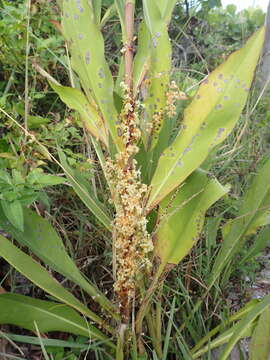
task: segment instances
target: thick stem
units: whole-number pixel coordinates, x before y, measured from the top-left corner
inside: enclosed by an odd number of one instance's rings
[[[135,1],[128,0],[126,1],[125,10],[125,16],[126,38],[126,43],[124,44],[125,50],[125,54],[124,58],[125,62],[125,82],[128,87],[130,92],[132,93],[132,85],[133,63],[133,53],[134,49],[133,49],[134,27],[134,19]]]

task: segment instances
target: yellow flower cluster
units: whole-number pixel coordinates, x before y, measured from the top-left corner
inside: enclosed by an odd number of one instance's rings
[[[179,89],[175,81],[172,81],[170,84],[169,89],[166,93],[167,100],[166,101],[166,107],[165,109],[168,117],[171,118],[175,116],[176,114],[176,108],[175,104],[177,100],[186,100],[187,98],[186,94],[183,92],[179,91]]]

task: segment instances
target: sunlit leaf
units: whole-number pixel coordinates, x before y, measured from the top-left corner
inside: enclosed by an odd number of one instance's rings
[[[123,144],[121,134],[116,132],[121,130],[118,124],[118,114],[115,108],[113,94],[113,79],[108,65],[105,59],[104,52],[104,41],[100,30],[97,24],[93,7],[92,2],[84,0],[78,1],[63,1],[63,13],[62,22],[64,35],[70,49],[72,67],[79,77],[86,96],[90,104],[94,106],[97,105],[100,110],[114,142],[118,150],[123,149]]]
[[[157,4],[153,1],[150,2],[146,0],[143,3],[144,16],[146,27],[148,28],[149,36],[146,31],[141,31],[142,41],[148,36],[149,40],[147,43],[149,49],[146,53],[146,56],[150,52],[150,65],[146,80],[148,84],[146,88],[146,97],[144,101],[145,109],[142,126],[144,143],[146,148],[153,147],[155,146],[158,140],[158,135],[163,124],[166,102],[166,93],[168,90],[169,79],[171,67],[171,45],[168,33],[167,24],[162,18]],[[143,65],[141,71],[143,71],[145,65]]]
[[[231,132],[245,105],[255,70],[264,40],[265,29],[261,27],[248,41],[242,49],[234,53],[205,80],[200,87],[197,94],[192,102],[185,111],[181,129],[173,144],[165,150],[160,159],[151,183],[152,189],[149,201],[149,207],[153,208],[168,194],[185,180],[195,169],[199,167],[216,145],[222,142]]]

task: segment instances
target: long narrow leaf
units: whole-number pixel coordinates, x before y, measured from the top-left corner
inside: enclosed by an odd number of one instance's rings
[[[209,286],[211,287],[223,269],[240,249],[243,244],[243,238],[253,221],[258,216],[258,212],[263,211],[261,209],[265,207],[265,200],[269,201],[268,195],[270,187],[270,157],[255,177],[252,183],[244,197],[242,204],[240,208],[237,220],[233,221],[231,228],[227,235],[224,238],[222,246],[213,266],[209,282]]]
[[[230,133],[244,108],[263,43],[265,30],[262,28],[251,37],[243,48],[230,56],[225,63],[219,66],[200,87],[197,94],[192,102],[185,111],[182,125],[182,129],[171,146],[165,150],[160,159],[151,184],[152,189],[149,201],[149,207],[153,208],[169,193],[186,179],[207,157],[214,147],[223,141]]]
[[[113,79],[108,65],[105,59],[104,52],[104,41],[100,30],[97,24],[93,7],[92,2],[84,0],[78,1],[63,1],[63,16],[62,18],[63,32],[70,49],[72,67],[79,77],[85,93],[90,103],[95,102],[100,110],[109,129],[112,138],[116,146],[119,150],[123,149],[122,137],[117,134],[118,122],[118,114],[115,108],[113,94]]]
[[[62,166],[68,179],[74,190],[80,198],[88,208],[106,228],[110,231],[112,230],[112,225],[111,227],[112,220],[107,213],[103,205],[96,197],[91,191],[89,186],[86,182],[84,178],[74,171],[72,169],[68,164],[65,156],[62,150],[58,149],[59,158]]]
[[[240,321],[235,328],[233,334],[221,355],[220,360],[227,360],[233,348],[236,344],[242,337],[248,327],[253,323],[255,319],[267,309],[269,308],[270,304],[270,295],[268,295],[263,298],[263,300],[250,311],[247,316]]]
[[[14,237],[18,242],[32,250],[42,261],[56,271],[73,281],[93,297],[93,299],[106,309],[116,316],[116,311],[112,303],[92,284],[84,278],[73,261],[68,255],[61,239],[48,221],[29,209],[25,208],[24,211],[25,226],[23,232],[14,227],[8,220],[0,209],[0,224],[1,228]]]
[[[114,331],[103,322],[105,321],[97,315],[91,311],[83,304],[78,300],[49,274],[47,270],[35,261],[29,256],[12,244],[11,242],[0,235],[0,255],[16,269],[35,284],[54,297],[64,303],[74,308],[91,319],[100,324],[105,328],[113,333]]]
[[[269,360],[270,356],[270,304],[269,306],[265,308],[265,309],[260,316],[258,323],[253,333],[253,334],[249,348],[250,354],[250,360]]]
[[[108,340],[104,334],[91,325],[69,306],[51,301],[40,300],[17,294],[6,293],[0,295],[0,324],[12,324],[33,331],[35,331],[34,321],[38,325],[39,331],[45,333],[53,331],[57,331],[66,332],[74,334],[102,340]],[[112,342],[108,342],[108,345],[113,346]]]

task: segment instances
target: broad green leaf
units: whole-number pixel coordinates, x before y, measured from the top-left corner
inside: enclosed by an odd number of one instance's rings
[[[265,204],[269,201],[270,179],[270,158],[269,158],[254,177],[254,178],[245,195],[239,210],[238,217],[233,222],[230,230],[223,240],[222,246],[215,260],[209,280],[210,288],[219,276],[224,267],[226,266],[242,247],[245,240],[245,235],[250,226],[255,218],[260,215],[260,212],[265,212],[265,206],[269,209],[269,204]]]
[[[64,36],[69,46],[71,55],[71,64],[73,69],[77,74],[90,104],[94,106],[97,105],[101,112],[106,124],[109,129],[112,138],[118,150],[123,149],[123,142],[121,137],[120,128],[118,124],[118,114],[115,108],[113,96],[113,79],[108,65],[105,59],[104,52],[104,41],[99,26],[96,22],[92,2],[84,0],[78,1],[64,1],[63,6],[63,12],[62,23]]]
[[[0,255],[18,271],[39,287],[62,302],[74,308],[94,321],[101,325],[106,329],[112,333],[115,331],[109,327],[104,321],[104,320],[90,310],[83,304],[78,300],[58,282],[51,276],[47,270],[29,256],[15,246],[7,239],[0,235]]]
[[[169,79],[171,67],[171,45],[168,33],[167,22],[163,19],[157,6],[154,1],[150,2],[146,0],[143,1],[144,17],[146,25],[150,34],[150,38],[147,44],[149,46],[151,59],[150,62],[150,66],[147,77],[149,84],[146,90],[147,94],[144,102],[145,108],[143,122],[142,126],[144,143],[146,148],[153,148],[156,144],[158,140],[158,135],[162,127],[165,114],[166,100],[167,100],[166,93],[168,90]],[[142,35],[146,36],[143,32]]]
[[[80,90],[73,88],[63,86],[59,86],[51,82],[50,83],[51,86],[60,97],[63,102],[70,108],[79,112],[83,123],[86,129],[93,136],[98,140],[101,140],[108,147],[108,133],[106,127],[100,114],[95,106],[89,103],[85,96]]]
[[[249,352],[250,360],[269,360],[270,356],[270,304],[261,314],[257,325],[253,333],[251,341],[249,348]]]
[[[243,336],[245,333],[247,328],[255,321],[257,317],[263,313],[266,309],[269,309],[270,303],[270,295],[268,295],[263,298],[261,302],[252,309],[236,326],[234,330],[234,332],[224,350],[221,355],[220,360],[227,360],[233,348],[236,344]],[[259,359],[260,358],[256,358],[256,360]]]
[[[114,315],[115,309],[112,303],[92,284],[83,277],[73,260],[68,255],[61,239],[47,220],[41,217],[31,210],[27,208],[24,208],[24,220],[25,222],[24,231],[21,231],[11,224],[0,209],[0,227],[5,231],[13,236],[18,242],[27,247],[47,265],[64,276],[77,284],[89,294],[93,297],[93,299]]]
[[[154,207],[168,194],[179,185],[197,168],[202,164],[214,147],[223,141],[231,132],[245,105],[263,43],[265,30],[263,27],[250,38],[242,49],[234,53],[205,80],[200,87],[197,94],[192,102],[185,110],[181,130],[173,143],[161,155],[159,162],[151,183],[152,190],[150,195],[149,204],[150,209]]]
[[[69,181],[72,186],[74,190],[80,198],[88,208],[106,228],[110,231],[112,230],[112,220],[109,216],[104,206],[96,197],[91,190],[89,185],[81,175],[70,167],[67,162],[64,153],[59,149],[58,151],[61,164]]]
[[[203,226],[206,210],[215,202],[223,196],[229,191],[229,187],[224,187],[215,179],[209,179],[206,172],[201,170],[197,170],[187,179],[186,183],[172,194],[168,195],[160,204],[160,209],[159,213],[160,219],[155,239],[155,247],[157,256],[161,259],[162,264],[170,263],[177,264],[186,256],[199,238]]]
[[[90,324],[75,311],[68,306],[60,303],[35,299],[30,297],[17,294],[7,293],[0,295],[0,308],[5,310],[0,311],[0,324],[6,324],[15,325],[27,329],[31,331],[35,331],[34,321],[37,324],[39,331],[45,333],[53,331],[60,331],[93,338],[108,341],[108,338],[100,331]],[[112,342],[108,342],[108,345],[113,346]]]
[[[24,229],[24,218],[22,206],[19,200],[9,201],[1,200],[1,202],[2,208],[7,218],[12,224],[14,227],[21,231],[25,230]]]

